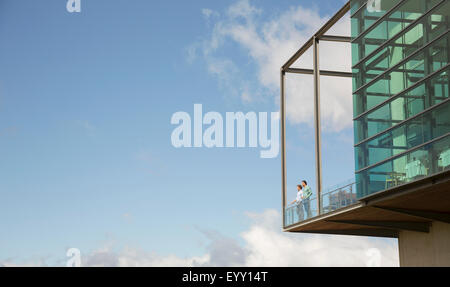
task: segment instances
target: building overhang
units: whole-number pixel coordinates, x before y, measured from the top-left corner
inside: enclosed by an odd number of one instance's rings
[[[400,231],[405,230],[419,232],[428,232],[433,221],[439,221],[450,223],[450,171],[446,171],[420,180],[383,191],[361,199],[357,204],[292,225],[284,228],[285,232],[293,232],[327,234],[354,235],[397,238]]]

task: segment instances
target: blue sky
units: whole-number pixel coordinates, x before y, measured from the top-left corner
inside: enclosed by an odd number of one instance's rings
[[[264,76],[269,69],[263,65],[271,54],[260,55],[259,48],[246,45],[245,40],[220,31],[220,27],[252,26],[264,36],[263,29],[296,9],[318,15],[320,22],[342,6],[344,1],[325,0],[317,1],[130,1],[82,0],[82,13],[67,13],[65,1],[1,0],[0,5],[0,127],[0,231],[0,259],[18,263],[41,259],[47,264],[60,264],[68,247],[74,247],[86,253],[111,242],[114,247],[132,246],[164,256],[171,254],[184,258],[204,254],[209,234],[216,232],[239,243],[245,241],[239,236],[253,224],[245,213],[262,213],[269,209],[280,210],[280,157],[273,159],[261,159],[257,148],[236,149],[174,148],[169,140],[174,126],[169,123],[173,112],[184,111],[193,114],[193,104],[201,103],[205,112],[216,111],[224,115],[228,111],[278,111],[278,88]],[[351,125],[335,126],[340,117],[335,115],[334,120],[323,119],[331,128],[324,132],[324,185],[332,185],[353,176],[352,130]],[[304,178],[314,182],[314,163],[311,125],[304,119],[290,122],[288,129],[289,155],[289,197],[295,197],[295,182]],[[230,8],[255,7],[245,16],[230,16]],[[309,28],[295,27],[301,36],[314,27],[314,22]],[[286,41],[297,41],[287,36]],[[213,45],[217,37],[219,45]]]

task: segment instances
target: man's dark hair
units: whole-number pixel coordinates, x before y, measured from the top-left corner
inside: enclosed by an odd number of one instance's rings
[[[305,185],[308,185],[306,180],[302,180],[303,183],[305,183]]]
[[[299,187],[301,189],[302,189],[302,185],[300,184],[296,186]]]

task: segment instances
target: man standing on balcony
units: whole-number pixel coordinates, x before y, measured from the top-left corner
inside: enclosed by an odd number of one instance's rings
[[[311,217],[310,206],[310,198],[312,194],[312,190],[311,189],[307,184],[306,180],[303,180],[301,184],[303,188],[303,206],[305,210],[307,218],[307,219]]]
[[[297,195],[295,200],[290,203],[292,204],[296,203],[296,209],[298,217],[298,221],[302,221],[304,218],[304,214],[302,206],[302,203],[301,205],[303,198],[302,185],[297,185]]]

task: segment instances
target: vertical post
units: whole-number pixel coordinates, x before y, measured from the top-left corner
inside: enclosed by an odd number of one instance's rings
[[[280,115],[281,121],[280,119],[281,127],[281,151],[282,185],[282,224],[283,228],[286,226],[285,221],[286,197],[286,154],[285,129],[286,127],[285,122],[286,118],[285,113],[285,71],[281,68],[280,77],[281,82],[280,87]]]
[[[319,39],[315,37],[313,39],[313,52],[314,86],[314,115],[315,131],[315,135],[316,167],[316,181],[317,197],[317,201],[318,215],[322,214],[322,200],[321,196],[322,192],[322,177],[321,154],[321,142],[320,105],[320,79],[319,56]]]
[[[425,92],[426,96],[423,104],[425,108],[433,106],[435,103],[435,85],[425,83]],[[429,150],[430,153],[428,158],[430,159],[428,165],[428,172],[432,174],[438,172],[438,167],[437,160],[435,161],[439,156],[434,148]],[[428,43],[432,38],[432,27],[433,25],[432,20],[427,17],[426,22],[423,26],[423,42]],[[431,52],[425,52],[424,63],[424,71],[425,75],[430,75],[430,73],[433,69],[433,57]],[[435,122],[435,119],[430,120],[427,128],[431,139],[436,137],[433,126],[433,122]],[[406,118],[411,117],[410,112],[408,106],[408,98],[403,102],[406,113]],[[424,3],[427,1],[423,1],[423,8],[427,10],[429,3]],[[408,133],[405,133],[405,139],[408,138]],[[405,131],[408,132],[407,128]],[[448,54],[448,48],[447,51]]]

